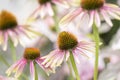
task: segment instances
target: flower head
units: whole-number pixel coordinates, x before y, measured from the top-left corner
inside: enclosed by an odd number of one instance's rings
[[[77,38],[72,34],[68,32],[67,32],[64,31],[60,33],[58,37],[58,45],[59,49],[64,50],[66,50],[74,48],[78,43]]]
[[[35,34],[39,32],[35,32],[32,28],[28,27],[28,25],[19,25],[19,23],[18,23],[16,18],[12,13],[5,10],[4,10],[0,12],[0,45],[3,45],[3,50],[6,50],[7,49],[8,37],[9,39],[9,36],[12,41],[15,47],[16,45],[17,47],[18,42],[20,42],[22,44],[21,40],[18,38],[22,35],[23,37],[23,35],[29,38],[33,38],[33,36],[37,36],[39,34]]]
[[[70,51],[72,51],[73,54],[76,61],[79,63],[79,57],[77,56],[83,55],[87,57],[88,57],[87,53],[88,54],[94,53],[94,43],[85,41],[79,41],[75,35],[69,32],[64,31],[60,33],[58,37],[58,48],[50,52],[51,53],[46,56],[42,57],[42,59],[45,59],[43,63],[41,64],[43,64],[47,67],[48,66],[50,66],[54,68],[57,66],[60,66],[64,59],[65,56],[66,61],[67,61],[70,55]]]
[[[9,68],[6,72],[8,75],[8,76],[13,72],[15,72],[15,76],[16,78],[20,76],[24,68],[27,63],[30,63],[30,72],[32,76],[33,80],[34,80],[35,75],[35,71],[34,66],[35,68],[34,64],[36,63],[48,74],[51,72],[53,72],[53,69],[52,68],[48,66],[49,67],[45,67],[45,66],[41,64],[44,60],[45,59],[41,59],[40,54],[40,53],[39,49],[35,48],[26,48],[24,54],[23,58],[22,59],[18,61]]]
[[[79,7],[76,7],[78,8],[74,10],[69,13],[64,17],[62,19],[60,22],[60,25],[65,25],[70,22],[77,17],[79,18],[76,20],[79,20],[81,25],[85,23],[85,25],[89,26],[90,28],[93,24],[94,22],[99,28],[101,25],[101,20],[103,20],[103,19],[107,22],[109,26],[113,26],[111,19],[114,18],[120,20],[120,8],[117,6],[113,4],[106,3],[105,0],[81,0],[80,3]]]

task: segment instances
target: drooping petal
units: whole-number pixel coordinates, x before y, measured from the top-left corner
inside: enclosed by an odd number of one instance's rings
[[[95,11],[95,25],[96,23],[97,27],[100,27],[101,26],[101,22],[100,17],[98,11]]]
[[[120,16],[113,12],[111,11],[113,10],[107,10],[108,14],[114,18],[120,20]]]
[[[18,78],[21,74],[22,73],[25,66],[27,62],[25,61],[27,60],[22,60],[22,61],[19,66],[17,70],[16,69],[15,78]]]
[[[46,66],[41,63],[45,60],[40,58],[39,58],[35,60],[36,62],[47,74],[48,76],[50,73],[54,73],[56,71],[54,69],[49,66],[48,67],[44,67]]]
[[[81,9],[81,8],[74,10],[69,13],[62,18],[59,24],[63,26],[64,26],[69,23],[80,14],[82,10]]]
[[[8,29],[8,33],[15,47],[18,45],[18,40],[17,36],[13,31],[9,30]]]
[[[50,3],[47,3],[46,6],[48,10],[48,14],[51,16],[55,15],[54,14],[52,7]]]
[[[40,12],[39,13],[42,19],[43,18],[44,18],[47,12],[46,11],[46,5],[41,5]]]
[[[64,7],[67,8],[69,8],[69,5],[67,1],[63,0],[52,0],[53,3]]]
[[[96,12],[92,11],[90,13],[90,18],[89,22],[88,27],[91,27],[93,25],[94,17],[94,13]]]
[[[67,51],[65,52],[66,56],[66,62],[70,56],[70,55],[69,51]]]
[[[111,26],[113,26],[112,22],[110,18],[105,10],[101,9],[101,13],[107,23]]]
[[[5,52],[7,49],[8,37],[8,32],[4,32],[3,36],[4,34],[4,36],[3,49]]]
[[[56,66],[60,66],[63,61],[65,55],[65,51],[57,50],[53,50],[55,51],[50,52],[47,56],[43,57],[45,59],[42,64],[48,66],[55,67]]]
[[[22,59],[18,61],[9,68],[8,69],[6,72],[6,73],[8,76],[13,72],[15,72],[15,74],[16,72],[15,77],[19,77],[23,70],[23,69],[27,62],[25,59]]]
[[[33,61],[31,61],[30,64],[30,73],[32,77],[32,80],[35,80],[35,69]]]
[[[31,22],[31,18],[33,20],[36,20],[39,15],[38,15],[41,8],[41,6],[40,6],[38,7],[37,7],[29,17],[28,20],[29,21]]]
[[[79,54],[80,56],[79,52],[80,51],[74,50],[72,52],[75,60],[79,65],[80,62],[80,60],[79,57],[80,59]]]
[[[3,36],[3,32],[0,31],[0,44],[2,44],[4,39]]]
[[[75,50],[79,52],[81,54],[89,58],[89,57],[93,57],[95,52],[95,44],[91,42],[82,41],[81,40]]]

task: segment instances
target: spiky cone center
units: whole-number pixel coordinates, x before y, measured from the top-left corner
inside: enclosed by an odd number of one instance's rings
[[[39,4],[47,4],[45,3],[52,1],[50,0],[38,0]]]
[[[9,29],[14,28],[18,25],[16,18],[13,14],[7,11],[4,10],[0,12],[0,30],[5,30]]]
[[[64,31],[60,33],[58,37],[58,42],[57,40],[58,43],[58,47],[62,50],[64,50],[73,49],[78,43],[77,39],[72,33]]]
[[[38,48],[26,48],[24,52],[24,58],[28,60],[34,60],[39,57],[40,57],[40,52]]]
[[[81,4],[82,8],[88,10],[92,10],[100,8],[104,5],[105,1],[106,0],[81,0]]]

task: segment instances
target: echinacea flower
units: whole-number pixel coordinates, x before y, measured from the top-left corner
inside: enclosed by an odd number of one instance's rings
[[[70,1],[64,0],[38,0],[39,5],[38,8],[33,11],[33,13],[29,16],[31,17],[35,18],[34,17],[36,18],[41,17],[39,18],[44,18],[46,16],[53,16],[54,14],[53,8],[51,8],[55,5],[53,4],[58,4],[64,6],[68,6],[68,3],[66,3]]]
[[[87,24],[90,28],[93,24],[94,22],[99,28],[101,25],[101,20],[102,20],[104,19],[107,23],[109,26],[113,26],[111,19],[114,18],[120,20],[120,8],[116,5],[104,2],[106,1],[104,0],[81,0],[80,4],[79,2],[80,6],[78,7],[76,7],[78,8],[74,10],[69,13],[64,17],[62,19],[60,22],[60,25],[65,25],[70,22],[77,17],[78,17],[77,21],[78,19],[81,23],[85,23],[86,26]]]
[[[18,46],[17,45],[19,41],[22,45],[23,44],[21,40],[20,41],[20,36],[25,37],[26,36],[28,38],[32,38],[37,36],[38,34],[38,32],[35,32],[32,28],[27,25],[20,25],[17,21],[16,17],[11,13],[5,10],[1,10],[3,11],[0,11],[0,45],[4,46],[3,47],[3,50],[6,50],[7,48],[8,39],[10,38],[12,41],[14,45],[14,46]]]
[[[74,57],[78,64],[79,62],[79,56],[81,55],[85,55],[83,56],[90,57],[86,54],[90,54],[94,53],[94,43],[85,41],[79,41],[76,36],[69,32],[65,31],[64,31],[60,33],[58,37],[57,44],[58,42],[58,48],[54,50],[47,55],[41,58],[44,59],[45,59],[42,64],[43,64],[47,67],[50,66],[54,68],[57,66],[60,66],[64,59],[65,57],[66,61],[67,61],[70,55],[70,51],[72,51]]]
[[[18,61],[9,68],[6,72],[8,75],[9,76],[12,72],[15,73],[15,78],[18,78],[21,74],[24,68],[27,63],[30,63],[30,73],[32,76],[33,80],[36,78],[34,78],[35,76],[35,70],[34,66],[35,68],[35,63],[36,63],[48,74],[51,72],[53,72],[53,69],[48,66],[49,67],[45,67],[45,66],[41,64],[44,60],[45,59],[41,59],[40,54],[40,53],[39,49],[35,48],[26,48],[24,54],[23,58]]]

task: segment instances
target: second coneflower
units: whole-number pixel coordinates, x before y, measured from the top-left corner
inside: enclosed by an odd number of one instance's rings
[[[70,22],[77,17],[79,18],[76,20],[79,20],[81,24],[84,23],[85,23],[85,25],[90,27],[93,25],[94,22],[97,26],[98,27],[102,26],[101,25],[101,20],[103,20],[103,19],[107,22],[109,26],[113,26],[111,19],[112,18],[114,18],[120,20],[120,9],[117,5],[106,3],[105,0],[81,0],[79,4],[80,4],[79,8],[78,6],[77,9],[72,11],[69,13],[64,17],[62,19],[60,22],[60,25],[64,25]],[[87,25],[86,23],[87,23],[89,24]]]
[[[35,48],[26,48],[22,59],[21,59],[11,66],[6,72],[8,75],[9,76],[13,71],[15,73],[15,77],[18,78],[21,74],[24,68],[27,63],[30,63],[30,73],[33,79],[31,80],[36,80],[35,77],[35,70],[36,72],[35,67],[35,63],[36,63],[48,74],[51,72],[53,72],[53,69],[48,66],[49,67],[45,67],[45,66],[41,64],[44,60],[45,59],[41,59],[40,54],[40,53],[39,49]]]
[[[54,14],[53,8],[51,8],[55,5],[53,4],[58,4],[64,6],[68,6],[68,3],[66,3],[70,1],[64,0],[38,0],[39,5],[37,9],[36,8],[30,16],[31,19],[31,17],[35,18],[39,18],[37,17],[43,18],[47,16],[53,16]]]
[[[0,45],[4,46],[3,47],[3,50],[6,50],[7,48],[8,39],[10,38],[12,41],[15,47],[16,45],[17,47],[17,45],[19,41],[22,45],[23,44],[21,40],[20,41],[20,36],[26,36],[28,38],[32,38],[39,34],[39,33],[34,31],[32,28],[27,25],[20,25],[17,21],[15,16],[11,13],[5,10],[1,11],[0,12]]]
[[[46,65],[46,67],[50,66],[53,67],[60,66],[64,59],[65,57],[66,61],[67,61],[70,56],[70,51],[71,51],[76,61],[79,63],[79,57],[77,56],[83,55],[87,57],[88,57],[87,54],[93,54],[94,52],[94,43],[90,42],[83,41],[79,41],[77,37],[71,33],[69,32],[64,31],[59,34],[57,44],[58,42],[58,47],[57,49],[52,51],[51,53],[46,56],[45,56],[41,58],[45,59],[43,63],[42,64]]]

